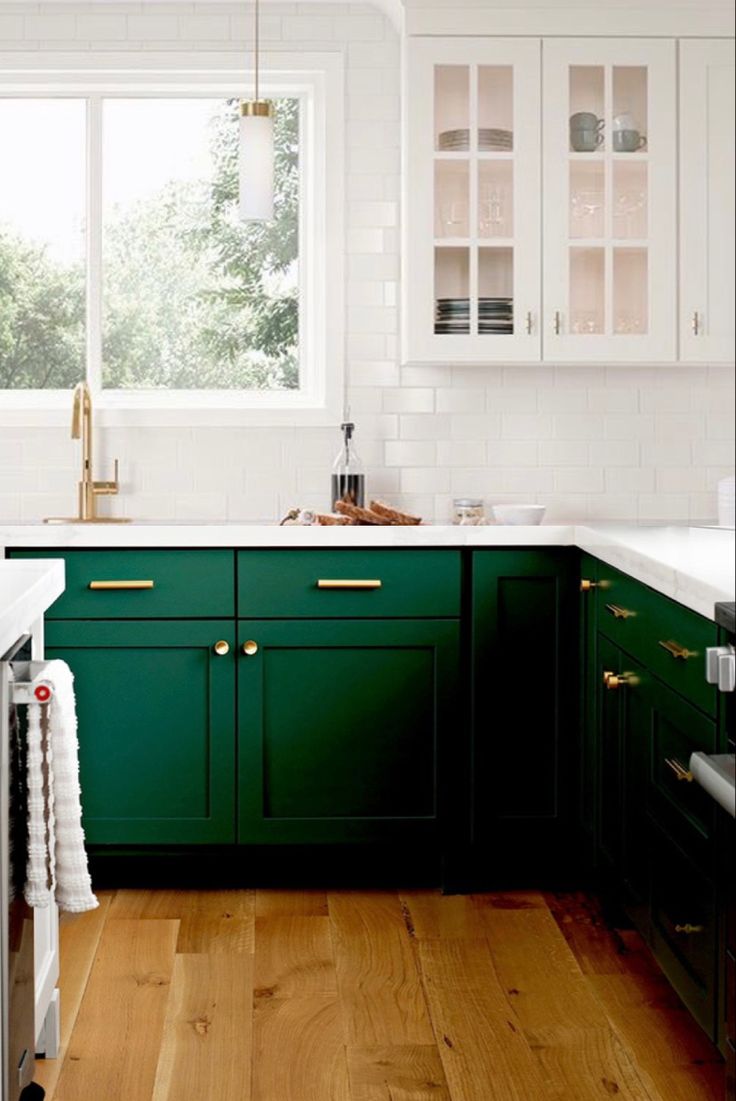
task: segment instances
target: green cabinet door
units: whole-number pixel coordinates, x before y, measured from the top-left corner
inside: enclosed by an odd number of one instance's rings
[[[600,635],[597,641],[598,719],[598,768],[597,791],[598,821],[598,862],[619,892],[621,901],[635,925],[645,934],[648,926],[649,873],[648,869],[646,804],[650,735],[649,677],[641,667],[605,637]]]
[[[561,871],[570,860],[579,860],[575,795],[577,786],[578,676],[578,553],[567,549],[495,551],[475,551],[472,566],[474,837],[475,844],[494,851],[489,866],[495,871]]]
[[[238,683],[239,839],[241,843],[318,843],[420,841],[436,839],[445,818],[450,757],[456,722],[459,624],[450,620],[302,621],[240,621],[239,630]]]
[[[583,842],[588,864],[595,862],[595,845],[597,738],[597,707],[599,683],[597,655],[597,606],[595,598],[595,588],[597,584],[599,561],[586,553],[580,557],[579,614],[580,689],[579,706],[580,741],[579,746],[579,782],[578,805]]]
[[[88,843],[102,845],[144,845],[218,843],[234,841],[235,746],[235,634],[233,622],[210,621],[67,621],[48,621],[46,628],[46,656],[66,660],[75,674],[84,823]],[[218,639],[229,643],[229,653],[219,657],[212,648]]]

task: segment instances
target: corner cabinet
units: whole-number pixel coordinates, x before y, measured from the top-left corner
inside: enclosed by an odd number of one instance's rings
[[[598,39],[545,40],[543,97],[545,358],[570,362],[614,361],[618,362],[671,361],[676,358],[676,334],[673,322],[676,298],[676,101],[676,46],[673,40]]]
[[[735,234],[734,130],[736,67],[733,40],[691,40],[680,42],[680,70],[681,322],[680,346],[682,359],[690,362],[733,363],[735,354],[734,304]]]
[[[541,352],[539,323],[541,258],[540,251],[540,40],[530,39],[452,39],[409,39],[406,58],[405,174],[408,184],[405,207],[404,359],[415,362],[503,362],[539,360]]]

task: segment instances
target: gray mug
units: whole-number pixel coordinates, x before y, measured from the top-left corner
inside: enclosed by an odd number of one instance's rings
[[[595,113],[584,111],[571,115],[569,121],[571,130],[600,130],[604,125],[604,120],[599,118]]]
[[[600,130],[594,129],[571,129],[570,134],[570,142],[574,151],[583,152],[589,152],[596,151],[604,140],[604,137]]]
[[[646,137],[637,130],[630,130],[615,130],[613,133],[613,148],[615,152],[634,152],[640,150],[646,143]]]

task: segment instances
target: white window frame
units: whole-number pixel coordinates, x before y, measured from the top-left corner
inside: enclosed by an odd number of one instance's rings
[[[87,126],[87,299],[86,368],[99,424],[111,426],[240,425],[334,425],[341,420],[344,402],[345,339],[344,264],[344,65],[342,53],[269,53],[262,57],[262,88],[264,95],[297,97],[302,100],[300,219],[300,388],[293,391],[185,390],[103,390],[101,384],[101,296],[102,240],[100,209],[102,190],[100,150],[93,147],[100,128]],[[253,74],[239,64],[237,54],[113,54],[102,60],[85,55],[63,55],[50,61],[47,55],[0,55],[0,98],[47,97],[86,98],[88,124],[106,97],[249,97]],[[67,423],[69,413],[69,390],[0,390],[0,425],[41,426]]]

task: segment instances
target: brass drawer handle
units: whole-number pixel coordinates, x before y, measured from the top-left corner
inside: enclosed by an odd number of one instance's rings
[[[704,930],[704,925],[696,924],[684,923],[686,924],[676,924],[674,927],[676,933],[688,935],[702,933]]]
[[[230,650],[230,644],[225,640],[219,640],[214,644],[213,649],[214,653],[219,656],[224,656],[228,654]]]
[[[378,579],[319,579],[317,582],[317,588],[321,590],[379,590],[382,586],[382,581]]]
[[[152,590],[154,587],[154,580],[94,580],[89,582],[88,588],[93,591],[144,590]]]
[[[635,612],[615,604],[606,604],[605,606],[607,611],[613,615],[617,619],[627,619],[636,615]]]
[[[692,772],[687,769],[676,759],[665,758],[665,763],[672,771],[678,781],[693,782],[694,778]]]
[[[660,640],[658,644],[670,654],[673,658],[685,660],[697,656],[697,652],[688,649],[683,647],[674,640]]]

